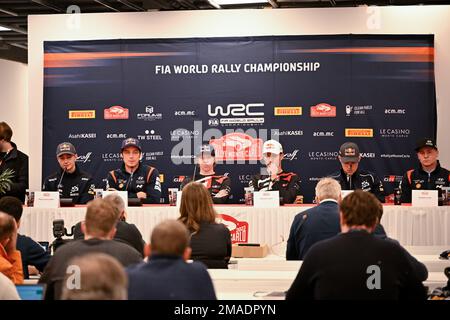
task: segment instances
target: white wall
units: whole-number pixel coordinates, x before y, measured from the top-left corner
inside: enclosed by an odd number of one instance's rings
[[[136,38],[171,38],[280,35],[350,34],[435,34],[436,58],[436,84],[438,107],[438,142],[441,154],[441,160],[444,165],[450,166],[450,146],[445,139],[450,136],[450,126],[444,122],[450,118],[450,6],[412,6],[410,7],[348,8],[301,9],[233,10],[179,11],[164,12],[81,14],[79,28],[74,28],[74,17],[66,15],[53,15],[29,16],[29,83],[30,119],[37,119],[30,122],[29,138],[34,142],[30,145],[31,167],[30,188],[40,188],[41,175],[43,76],[43,40],[78,40]]]
[[[29,133],[28,102],[28,84],[27,65],[22,63],[0,59],[0,121],[4,121],[9,124],[13,131],[12,141],[16,143],[19,149],[25,153],[29,153]]]

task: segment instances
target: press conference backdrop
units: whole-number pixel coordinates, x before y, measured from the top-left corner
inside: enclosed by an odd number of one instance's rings
[[[426,136],[436,137],[436,110],[434,72],[434,40],[432,35],[336,35],[332,36],[310,36],[113,40],[91,41],[53,41],[44,43],[44,89],[43,178],[56,170],[55,147],[62,141],[72,142],[78,150],[78,165],[95,177],[96,184],[100,186],[108,171],[121,166],[120,149],[121,140],[127,137],[138,137],[143,147],[143,162],[156,167],[161,173],[164,199],[167,203],[167,188],[179,186],[184,176],[191,176],[194,170],[193,155],[194,147],[208,141],[216,147],[217,174],[227,173],[232,181],[233,203],[243,203],[243,190],[253,174],[261,172],[261,150],[263,141],[272,138],[279,140],[284,147],[283,169],[299,173],[305,203],[312,201],[317,180],[339,169],[337,152],[341,143],[354,140],[360,147],[363,158],[360,168],[375,172],[383,181],[389,194],[403,173],[417,163],[414,148],[416,139]]]

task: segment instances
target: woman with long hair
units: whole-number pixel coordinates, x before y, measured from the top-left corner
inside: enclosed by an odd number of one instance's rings
[[[180,216],[179,220],[188,228],[191,233],[191,237],[192,259],[203,262],[209,268],[227,268],[231,253],[231,238],[229,230],[225,225],[216,222],[217,214],[214,209],[212,200],[209,192],[203,184],[192,182],[183,187],[180,209]]]

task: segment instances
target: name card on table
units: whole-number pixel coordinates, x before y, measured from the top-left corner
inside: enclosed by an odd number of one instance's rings
[[[351,193],[355,191],[353,190],[341,190],[341,196],[342,200],[344,198]]]
[[[34,207],[39,208],[58,208],[60,200],[59,199],[59,192],[36,191],[35,193],[34,191]]]
[[[277,190],[275,191],[262,191],[254,192],[254,207],[257,208],[278,208],[280,205],[280,200],[279,191]]]
[[[181,203],[182,195],[182,191],[178,191],[177,193],[176,206],[178,208],[180,207]]]
[[[102,194],[102,198],[104,198],[109,195],[114,194],[116,194],[121,197],[124,202],[125,206],[128,207],[128,192],[126,191],[103,191]]]
[[[438,191],[436,190],[412,190],[412,206],[419,207],[437,207],[438,205]]]

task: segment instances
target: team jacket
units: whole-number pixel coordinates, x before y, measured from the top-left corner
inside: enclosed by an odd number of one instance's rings
[[[376,175],[370,172],[358,169],[352,176],[348,177],[345,172],[341,168],[341,170],[330,175],[329,177],[333,178],[339,182],[341,186],[342,190],[353,190],[360,189],[364,191],[370,192],[376,196],[380,202],[385,203],[385,195],[383,183],[381,181]]]
[[[90,175],[85,172],[80,170],[76,164],[76,170],[72,173],[64,172],[62,169],[45,178],[42,190],[45,191],[58,191],[61,198],[72,198],[74,204],[85,204],[94,198],[95,190],[95,186]]]
[[[254,189],[252,191],[261,191],[278,190],[280,195],[282,204],[287,204],[294,203],[297,197],[301,195],[300,190],[300,179],[296,173],[290,172],[286,172],[282,171],[282,172],[278,174],[275,180],[271,180],[270,176],[266,175],[254,175],[249,183],[249,187]]]
[[[211,195],[212,199],[215,204],[223,204],[227,202],[231,194],[231,182],[229,176],[217,175],[205,175],[197,174],[194,181],[201,183],[208,189]],[[186,176],[180,185],[180,189],[183,189],[185,185],[192,181],[192,177]],[[217,193],[222,190],[226,190],[228,192],[228,196],[220,197],[215,197]]]
[[[403,177],[400,183],[399,187],[400,187],[402,196],[401,197],[402,203],[411,203],[411,190],[434,190],[439,189],[443,187],[448,187],[450,184],[450,173],[448,169],[442,168],[438,162],[436,169],[432,172],[428,173],[422,169],[422,167],[414,169],[408,170]]]
[[[147,198],[143,200],[143,203],[148,204],[160,203],[161,191],[161,185],[159,177],[159,173],[156,168],[140,163],[136,171],[131,174],[126,172],[124,163],[120,169],[117,169],[109,172],[106,183],[106,188],[112,188],[121,191],[128,191],[128,198],[137,198],[137,192],[146,192]]]

